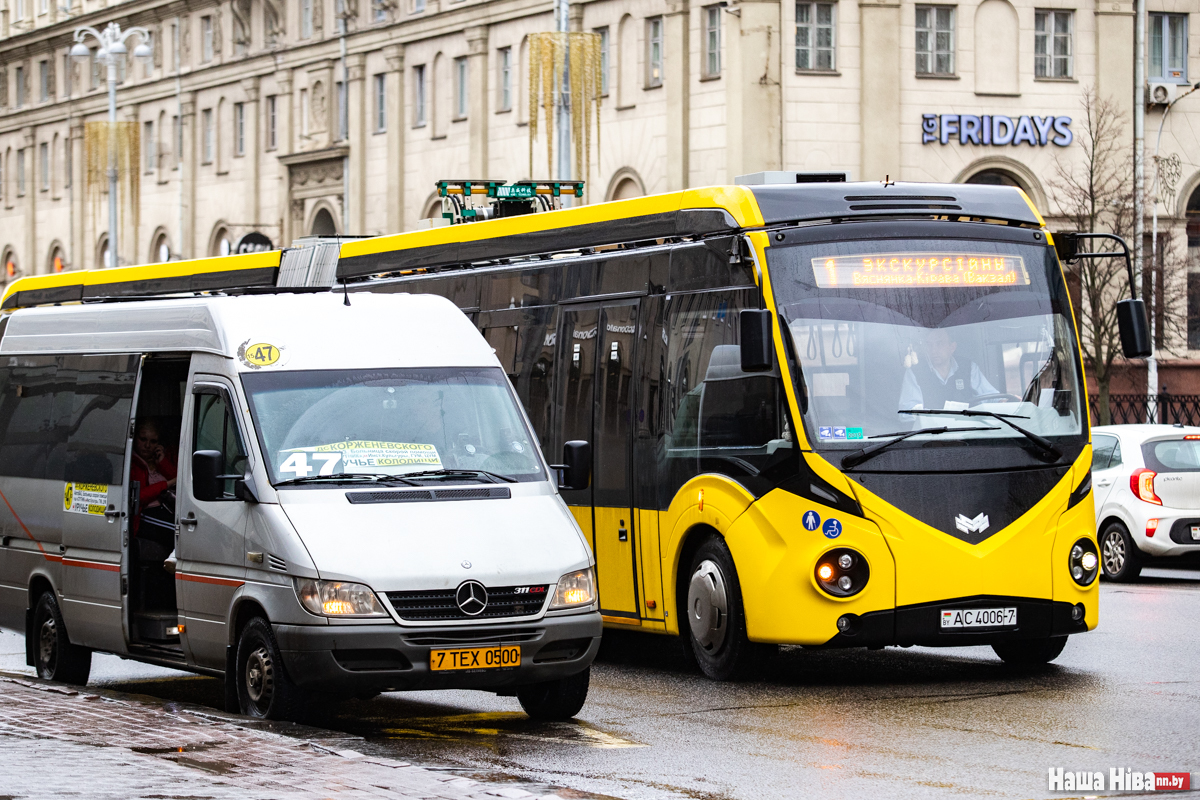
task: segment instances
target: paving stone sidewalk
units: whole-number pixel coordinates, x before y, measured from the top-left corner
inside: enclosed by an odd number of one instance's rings
[[[576,793],[537,794],[516,785],[484,782],[339,748],[344,742],[312,742],[238,724],[237,718],[173,704],[127,698],[109,692],[94,694],[48,683],[0,675],[0,800],[74,797],[167,800],[307,800],[311,798],[412,798],[422,800],[556,800]]]

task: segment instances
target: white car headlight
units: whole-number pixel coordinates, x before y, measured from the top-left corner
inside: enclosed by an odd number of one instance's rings
[[[588,605],[594,602],[596,597],[594,573],[592,567],[563,575],[558,581],[553,599],[550,606],[550,610],[578,607]]]
[[[386,617],[388,614],[371,589],[363,584],[307,579],[296,579],[295,586],[297,595],[304,607],[313,614],[331,617]]]

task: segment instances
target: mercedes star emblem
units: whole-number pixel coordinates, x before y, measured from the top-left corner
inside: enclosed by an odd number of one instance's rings
[[[465,569],[469,569],[472,567],[472,563],[468,560],[465,560],[461,562],[461,566]]]
[[[463,583],[458,587],[456,594],[456,601],[460,610],[467,616],[476,616],[482,613],[487,606],[488,596],[485,587],[477,581],[470,580]]]

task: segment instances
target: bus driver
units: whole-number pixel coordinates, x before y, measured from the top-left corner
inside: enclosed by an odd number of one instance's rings
[[[970,362],[967,375],[960,371],[960,366],[954,357],[957,344],[946,330],[938,328],[928,333],[925,344],[926,359],[924,363],[919,362],[906,369],[899,401],[900,411],[917,408],[938,409],[960,409],[968,407],[971,401],[979,397],[997,394],[997,390],[988,382],[975,362]]]

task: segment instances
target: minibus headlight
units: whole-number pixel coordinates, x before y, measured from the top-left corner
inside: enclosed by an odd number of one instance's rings
[[[596,596],[593,570],[589,568],[564,575],[559,579],[550,608],[551,610],[589,605],[594,602]]]
[[[1074,581],[1081,586],[1089,586],[1095,579],[1098,573],[1099,560],[1096,545],[1089,539],[1085,538],[1077,541],[1072,548],[1069,555],[1069,570]]]
[[[388,614],[371,589],[363,584],[307,579],[297,579],[295,585],[297,595],[305,609],[316,615],[332,617],[384,617]]]

